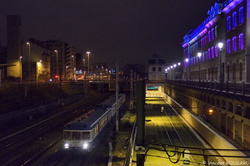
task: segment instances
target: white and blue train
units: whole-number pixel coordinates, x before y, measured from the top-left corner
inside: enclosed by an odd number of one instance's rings
[[[73,148],[87,150],[91,150],[95,145],[95,141],[98,137],[98,136],[102,131],[108,123],[109,123],[114,119],[116,112],[116,97],[110,97],[110,98],[106,100],[98,105],[96,107],[93,112],[89,114],[87,118],[82,116],[69,123],[64,126],[63,134],[63,138],[64,148],[67,149],[71,149]],[[118,110],[124,102],[125,102],[126,98],[125,94],[119,94],[117,106]]]

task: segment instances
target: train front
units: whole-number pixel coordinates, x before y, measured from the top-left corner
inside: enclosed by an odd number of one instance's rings
[[[63,135],[64,149],[76,149],[89,150],[91,146],[90,144],[91,142],[91,130],[87,130],[83,129],[83,124],[79,122],[75,122],[77,123],[73,123],[65,125],[64,128]]]

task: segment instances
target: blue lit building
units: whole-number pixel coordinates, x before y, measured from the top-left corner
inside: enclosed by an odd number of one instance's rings
[[[184,67],[183,72],[183,79],[192,80],[201,80],[227,82],[234,82],[239,83],[243,81],[250,83],[250,74],[248,72],[250,68],[250,0],[226,0],[216,2],[208,11],[208,17],[195,29],[190,31],[184,36],[182,45],[184,53],[183,60]],[[221,49],[218,44],[220,42],[224,43]]]

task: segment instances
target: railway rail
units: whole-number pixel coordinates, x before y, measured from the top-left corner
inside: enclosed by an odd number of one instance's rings
[[[205,143],[185,122],[171,106],[167,103],[163,104],[147,104],[146,113],[146,134],[145,138],[147,143],[146,148],[146,156],[145,165],[150,165],[150,161],[154,158],[162,158],[161,162],[164,162],[161,164],[171,163],[183,165],[184,161],[193,165],[198,165],[204,163],[204,158],[202,155],[193,157],[189,154],[188,157],[184,157],[182,152],[186,152],[192,154],[202,154],[205,152],[201,150],[209,147]],[[216,162],[216,157],[210,157],[210,161]],[[160,103],[163,103],[162,98],[159,98]],[[208,150],[207,154],[211,154]]]
[[[30,126],[26,126],[20,125],[21,127],[14,126],[14,128],[9,127],[11,132],[8,132],[8,135],[1,135],[0,140],[1,151],[0,152],[0,160],[2,165],[10,166],[21,165],[27,165],[38,155],[52,142],[56,143],[56,141],[61,135],[61,130],[63,125],[77,116],[82,110],[87,110],[93,107],[97,103],[103,100],[103,97],[99,97],[94,100],[88,101],[80,101],[68,106],[58,110],[53,116],[45,117],[47,118],[40,119],[35,122],[29,123],[24,124]]]

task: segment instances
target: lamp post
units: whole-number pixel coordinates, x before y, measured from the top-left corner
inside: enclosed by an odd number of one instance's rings
[[[22,56],[19,57],[20,61],[20,69],[19,67],[20,73],[20,81],[22,81]],[[1,74],[1,73],[0,72],[0,74]],[[1,78],[0,77],[0,79],[1,79]]]
[[[199,83],[201,81],[200,74],[200,68],[201,58],[200,60],[202,53],[200,52],[197,53],[198,58],[199,68]]]
[[[58,67],[58,50],[55,50],[56,56],[56,75],[59,75],[58,70],[59,70]]]
[[[218,43],[219,51],[219,69],[220,67],[219,72],[220,86],[220,90],[222,90],[223,79],[222,70],[222,56],[221,52],[223,47],[223,43],[221,42]]]
[[[29,42],[25,43],[28,45],[28,80],[30,83],[30,43]]]
[[[89,76],[89,57],[90,51],[85,52],[87,53],[88,57],[88,71],[87,75]]]
[[[186,80],[188,80],[189,74],[189,70],[186,70],[186,74],[187,72],[186,76]],[[185,61],[188,66],[189,59],[187,58],[186,57]],[[189,66],[188,67],[189,69]]]
[[[73,75],[74,81],[76,79],[75,74],[75,64],[74,55],[72,55],[72,63]]]
[[[85,59],[83,59],[83,70],[84,72],[85,64]]]

